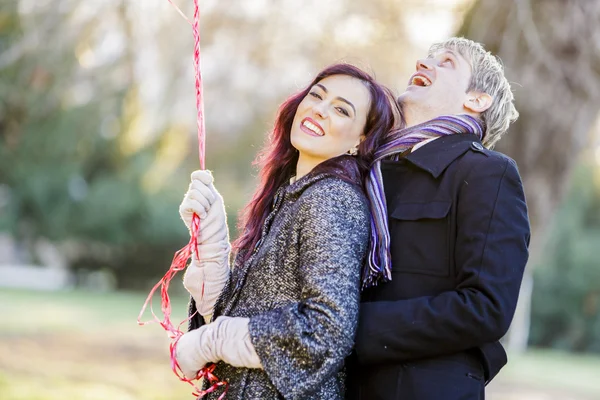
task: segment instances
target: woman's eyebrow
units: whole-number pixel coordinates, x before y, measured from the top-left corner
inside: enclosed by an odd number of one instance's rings
[[[337,99],[348,104],[351,108],[352,107],[354,114],[356,114],[356,110],[354,105],[348,100],[342,97],[339,96],[335,98]],[[325,93],[329,93],[328,92],[327,88],[323,85],[319,83],[318,83],[314,86],[317,86],[321,88]]]

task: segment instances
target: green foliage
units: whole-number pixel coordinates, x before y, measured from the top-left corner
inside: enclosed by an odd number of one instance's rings
[[[548,242],[543,264],[535,270],[535,281],[532,304],[531,343],[536,346],[551,347],[567,350],[600,352],[600,264],[599,260],[600,242],[600,189],[593,178],[597,171],[597,165],[583,164],[575,171],[570,192],[558,214]]]
[[[119,286],[146,287],[166,271],[175,250],[187,242],[187,233],[179,220],[177,209],[182,190],[174,183],[165,186],[164,191],[149,193],[142,183],[160,148],[160,143],[152,143],[130,152],[123,152],[123,135],[136,115],[136,85],[128,79],[114,80],[116,67],[127,67],[131,61],[125,51],[109,66],[100,66],[89,73],[80,66],[76,53],[96,39],[93,25],[76,34],[68,35],[69,14],[62,13],[51,5],[41,6],[32,14],[24,16],[17,12],[18,2],[9,2],[14,8],[4,4],[0,10],[0,50],[25,49],[14,61],[0,68],[0,185],[7,200],[0,202],[0,232],[8,232],[30,250],[32,261],[36,262],[36,254],[31,250],[39,238],[49,239],[58,245],[72,243],[68,261],[76,269],[113,271]],[[45,34],[47,42],[56,42],[57,46],[41,46],[31,49],[24,45],[30,36]],[[57,23],[45,32],[35,24],[42,15]],[[176,196],[168,191],[176,188]]]
[[[198,166],[195,138],[184,110],[194,117],[192,57],[193,34],[177,13],[165,3],[166,11],[146,2],[67,2],[58,7],[54,1],[0,1],[0,233],[9,232],[30,257],[22,262],[37,262],[35,245],[42,237],[58,245],[76,270],[112,270],[121,286],[145,287],[164,273],[173,255],[188,239],[176,211],[190,172]],[[366,11],[357,0],[351,0],[310,17],[312,33],[307,34],[305,21],[296,17],[302,3],[281,4],[276,7],[244,6],[232,13],[229,5],[218,2],[203,8],[203,64],[207,130],[207,167],[214,171],[216,185],[225,199],[232,239],[236,237],[237,211],[247,202],[255,186],[251,163],[273,121],[278,106],[287,96],[309,81],[310,75],[331,62],[346,60],[377,71],[381,81],[396,82],[398,67],[409,46],[407,42],[387,33],[386,26],[398,27],[406,8],[395,1],[378,0]],[[165,171],[162,184],[148,184],[151,173],[162,167],[160,152],[170,147],[155,135],[159,132],[175,132],[190,144],[171,148],[175,160]],[[347,34],[352,26],[363,26],[363,33]],[[185,14],[191,15],[193,3],[183,4]]]

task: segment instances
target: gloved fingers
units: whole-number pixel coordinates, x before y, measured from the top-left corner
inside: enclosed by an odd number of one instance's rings
[[[208,191],[204,188],[204,192],[201,190],[193,187],[186,193],[185,198],[193,199],[201,203],[206,212],[209,210],[214,201],[213,198],[213,194]]]
[[[180,364],[180,367],[183,374],[187,379],[194,380],[197,376],[200,369],[195,369],[195,367],[190,367],[186,366],[185,368],[181,366],[181,362]]]
[[[210,170],[195,170],[191,175],[191,179],[192,181],[196,180],[200,181],[206,185],[208,185],[214,182],[214,179]]]
[[[222,224],[226,222],[226,214],[224,206],[221,202],[216,202],[208,211],[207,209],[207,214],[205,218],[204,223],[208,225],[217,224]]]
[[[191,221],[193,214],[196,214],[202,219],[207,217],[207,213],[206,209],[203,204],[196,200],[192,198],[185,198],[183,202],[181,203],[179,212],[185,222],[187,220]]]
[[[206,185],[199,181],[194,181],[190,184],[190,188],[188,193],[193,194],[198,200],[200,196],[201,197],[207,200],[210,206],[214,203],[217,198],[216,192],[213,185]]]
[[[199,329],[184,334],[178,341],[176,347],[176,358],[182,372],[187,378],[192,379],[196,377],[198,372],[208,361],[205,357],[201,348],[201,343],[203,332]]]

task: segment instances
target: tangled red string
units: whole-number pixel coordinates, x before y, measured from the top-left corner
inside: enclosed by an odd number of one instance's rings
[[[228,386],[227,382],[219,380],[213,373],[215,366],[214,364],[209,365],[200,370],[195,378],[189,379],[184,376],[178,363],[176,357],[176,347],[179,340],[184,334],[179,327],[195,315],[190,316],[183,321],[176,327],[171,320],[171,304],[168,292],[170,282],[177,272],[184,270],[193,251],[198,255],[197,250],[200,220],[198,216],[194,215],[192,221],[190,242],[186,246],[175,253],[171,266],[167,272],[163,277],[152,289],[147,297],[138,317],[138,325],[146,325],[150,323],[158,323],[165,329],[172,340],[170,347],[171,368],[175,374],[180,380],[188,383],[194,388],[193,395],[200,398],[214,391],[219,387],[224,386],[225,390],[218,399],[223,399],[227,391]],[[161,310],[163,314],[163,320],[160,320],[154,312],[152,305],[152,300],[154,293],[160,288],[161,298]],[[210,387],[204,391],[197,387],[193,381],[204,378],[209,382]],[[149,304],[153,320],[145,322],[141,320],[144,313]]]
[[[219,380],[213,373],[215,368],[214,364],[209,365],[200,370],[195,378],[189,379],[184,376],[176,358],[176,347],[179,340],[184,333],[180,329],[181,325],[194,316],[192,315],[175,327],[171,321],[171,305],[168,290],[170,282],[178,272],[184,270],[193,250],[199,259],[197,252],[200,219],[195,213],[192,222],[190,242],[183,248],[175,253],[171,266],[164,276],[151,290],[138,317],[138,324],[143,325],[154,322],[159,323],[167,332],[172,340],[170,346],[171,368],[180,380],[188,383],[194,388],[193,395],[200,398],[214,391],[219,387],[224,386],[224,390],[218,400],[224,399],[228,386],[227,382]],[[205,133],[204,112],[201,71],[200,66],[200,37],[199,20],[200,16],[198,0],[194,0],[194,19],[192,23],[172,0],[168,0],[176,9],[179,13],[192,27],[194,39],[194,59],[198,137],[200,168],[205,170]],[[161,308],[163,315],[162,322],[155,314],[152,307],[152,297],[160,286]],[[193,381],[202,378],[206,379],[210,386],[207,390],[202,390],[195,385]],[[141,321],[143,315],[149,304],[154,320],[146,322]],[[204,292],[204,286],[201,291]]]

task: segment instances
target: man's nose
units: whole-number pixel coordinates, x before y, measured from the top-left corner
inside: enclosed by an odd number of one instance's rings
[[[418,59],[416,65],[416,71],[424,69],[427,70],[432,70],[433,68],[431,59]]]

